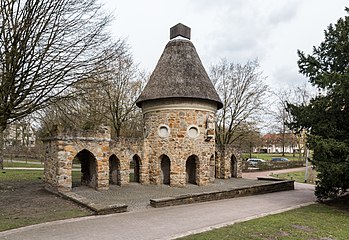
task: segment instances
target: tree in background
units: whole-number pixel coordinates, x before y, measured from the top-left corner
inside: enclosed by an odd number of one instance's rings
[[[219,144],[231,144],[244,136],[248,135],[249,131],[242,131],[242,128],[260,117],[258,116],[263,113],[266,101],[268,91],[268,87],[264,82],[265,78],[259,70],[259,64],[257,60],[249,61],[245,64],[241,64],[229,63],[227,60],[223,59],[217,65],[213,65],[210,70],[210,76],[219,95],[223,103],[223,108],[217,112],[216,119],[217,126],[216,129],[216,142]]]
[[[60,99],[62,93],[66,92],[75,82],[87,78],[95,68],[96,64],[102,59],[107,60],[108,56],[104,50],[109,48],[109,35],[105,30],[112,17],[103,13],[101,7],[96,0],[84,0],[80,1],[68,0],[27,0],[23,1],[17,0],[1,0],[0,6],[0,94],[0,161],[2,157],[3,132],[8,124],[24,117]]]
[[[275,106],[275,110],[271,111],[271,113],[275,120],[275,124],[273,127],[273,129],[278,131],[282,136],[281,143],[283,151],[281,152],[283,157],[285,153],[285,148],[286,144],[292,144],[292,142],[288,136],[290,134],[295,134],[299,151],[299,157],[301,160],[302,152],[305,153],[305,149],[303,149],[303,139],[302,141],[303,136],[302,132],[300,133],[295,132],[290,129],[287,124],[293,120],[293,117],[291,113],[287,111],[287,104],[304,105],[308,104],[311,98],[311,93],[306,84],[290,88],[282,88],[277,90],[272,93],[276,97]]]
[[[142,90],[147,77],[144,72],[139,71],[138,67],[134,62],[132,57],[128,52],[118,57],[108,64],[105,64],[103,68],[103,72],[97,75],[97,80],[104,82],[103,90],[105,97],[104,102],[104,106],[107,113],[105,116],[108,120],[108,123],[111,124],[115,137],[126,136],[130,137],[131,136],[135,137],[142,133],[142,116],[140,108],[136,107],[135,103]]]
[[[140,72],[125,44],[123,44],[115,48],[108,49],[108,53],[111,57],[112,61],[101,61],[97,67],[93,75],[88,79],[83,80],[76,83],[72,86],[72,93],[69,99],[64,98],[60,101],[47,107],[39,112],[41,123],[41,135],[50,134],[53,125],[62,125],[65,129],[69,129],[74,131],[89,130],[94,130],[102,124],[107,125],[112,127],[112,137],[128,136],[137,137],[142,131],[142,119],[140,110],[136,107],[135,102],[141,91],[146,78],[144,73]]]
[[[312,55],[306,55],[302,51],[298,51],[299,58],[298,62],[299,68],[301,73],[308,77],[310,82],[319,89],[322,93],[316,97],[311,99],[310,104],[289,105],[288,109],[291,113],[293,117],[290,127],[295,130],[300,131],[304,129],[308,130],[308,142],[310,149],[313,149],[313,163],[318,173],[318,182],[316,186],[315,194],[319,200],[336,197],[346,192],[349,186],[349,126],[348,122],[349,116],[348,106],[349,100],[349,35],[349,16],[339,19],[336,24],[330,24],[325,32],[325,39],[318,47],[314,47]],[[349,13],[349,9],[347,7],[345,12]]]
[[[251,122],[247,124],[242,124],[242,125],[236,132],[236,134],[241,136],[235,141],[234,146],[238,147],[243,153],[249,153],[249,157],[251,158],[254,151],[254,150],[262,145],[262,140],[260,131],[257,126],[257,123]]]

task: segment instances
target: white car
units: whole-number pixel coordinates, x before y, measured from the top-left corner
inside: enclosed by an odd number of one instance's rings
[[[249,158],[247,161],[248,164],[254,167],[255,167],[259,164],[267,162],[266,161],[262,159],[254,158]]]

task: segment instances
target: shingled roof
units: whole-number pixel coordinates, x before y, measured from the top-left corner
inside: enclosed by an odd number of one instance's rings
[[[223,105],[216,91],[203,66],[194,46],[191,41],[184,39],[175,39],[168,42],[158,62],[156,67],[143,91],[136,102],[137,107],[141,107],[144,101],[156,100],[174,98],[178,98],[201,99],[211,101],[217,103],[217,109],[221,109]]]

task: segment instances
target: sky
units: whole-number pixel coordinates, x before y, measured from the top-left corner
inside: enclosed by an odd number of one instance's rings
[[[152,72],[166,45],[169,40],[169,28],[179,23],[183,23],[191,28],[191,39],[207,72],[211,65],[219,63],[220,59],[224,58],[231,62],[244,64],[249,60],[259,59],[260,69],[266,78],[266,82],[271,88],[275,89],[302,85],[307,81],[305,77],[298,73],[297,60],[297,48],[310,55],[313,46],[318,46],[324,39],[324,31],[330,23],[335,23],[339,18],[346,15],[345,6],[349,6],[348,2],[344,0],[247,0],[178,0],[174,1],[158,0],[101,0],[108,11],[113,12],[114,20],[110,27],[114,37],[125,39],[136,62],[140,67],[148,72]]]

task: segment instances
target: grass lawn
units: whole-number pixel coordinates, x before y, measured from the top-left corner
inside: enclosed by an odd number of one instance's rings
[[[0,231],[4,231],[9,229],[51,221],[76,217],[90,215],[94,214],[92,212],[62,198],[50,193],[43,189],[43,171],[29,170],[0,170]]]
[[[273,177],[279,178],[282,179],[294,180],[297,182],[304,183],[305,181],[305,171],[301,171],[299,172],[292,172],[288,173],[276,174],[270,175]],[[317,179],[316,177],[316,173],[314,170],[310,169],[309,168],[308,174],[308,178],[307,183],[314,184]]]
[[[267,240],[271,239],[304,240],[335,240],[344,240],[348,239],[349,233],[349,212],[342,210],[323,204],[316,204],[289,211],[282,213],[248,221],[217,229],[203,233],[189,236],[179,239],[192,240],[222,240],[227,239],[231,240],[235,239],[239,240],[244,239],[263,239]]]
[[[42,182],[43,174],[43,170],[0,170],[0,183],[7,184],[5,183],[11,184],[9,183],[22,182],[26,182],[35,183]]]
[[[3,231],[16,228],[42,223],[58,220],[84,216],[92,214],[85,214],[84,210],[77,208],[58,209],[46,212],[47,211],[42,211],[36,212],[32,214],[25,214],[21,216],[12,217],[11,215],[6,215],[2,213],[0,215],[0,232]]]

